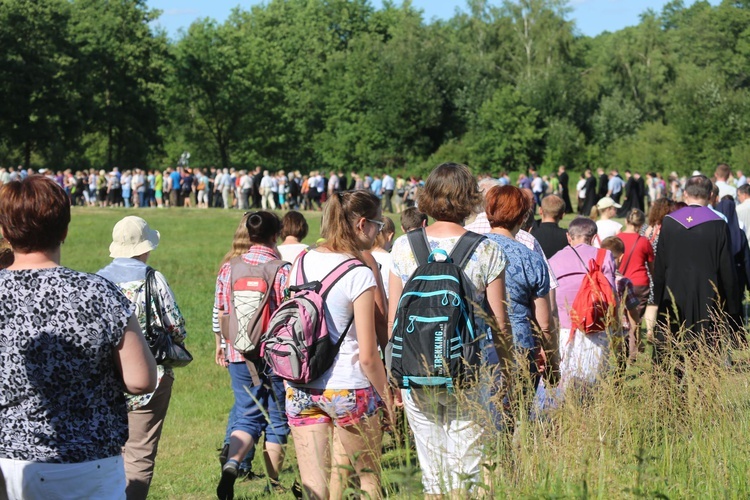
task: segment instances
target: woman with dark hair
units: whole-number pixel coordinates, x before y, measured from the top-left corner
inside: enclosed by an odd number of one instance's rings
[[[652,247],[655,260],[657,250],[657,246],[663,220],[670,213],[686,205],[681,202],[677,203],[667,198],[660,198],[653,203],[648,214],[648,226],[641,228],[640,234],[648,239]],[[649,291],[646,309],[643,316],[647,331],[647,339],[653,339],[653,331],[656,315],[656,308],[654,304],[653,277],[652,272],[647,269],[649,281]]]
[[[543,258],[514,239],[516,235],[533,209],[532,199],[519,188],[512,186],[495,186],[487,193],[485,201],[487,216],[493,230],[486,236],[500,246],[507,260],[505,285],[509,300],[509,314],[513,335],[513,343],[518,359],[527,359],[531,380],[532,394],[545,370],[551,367],[550,373],[559,369],[557,337],[551,314],[549,271]],[[537,363],[539,359],[549,360],[549,363]]]
[[[297,211],[289,211],[284,216],[281,223],[282,227],[280,236],[282,243],[277,247],[282,259],[288,262],[293,263],[300,253],[309,247],[301,242],[307,236],[309,228],[304,215]]]
[[[157,378],[156,365],[128,300],[114,284],[99,276],[74,271],[60,265],[61,243],[67,238],[70,219],[70,201],[64,190],[51,179],[34,175],[23,180],[6,183],[0,189],[0,229],[13,249],[14,263],[0,273],[0,412],[0,467],[7,486],[0,494],[12,499],[33,498],[91,498],[120,499],[124,497],[126,484],[122,448],[128,437],[128,418],[124,393],[145,394],[155,390]]]
[[[289,383],[286,395],[286,410],[293,435],[303,489],[308,499],[342,498],[347,487],[343,469],[351,464],[359,479],[361,491],[371,498],[381,498],[380,459],[382,432],[378,415],[385,402],[392,400],[385,370],[378,352],[378,340],[376,331],[375,294],[380,293],[377,279],[371,267],[361,263],[373,260],[363,255],[370,250],[384,224],[381,220],[380,200],[372,192],[360,190],[334,193],[324,205],[321,235],[326,241],[296,259],[292,273],[292,285],[299,285],[311,281],[322,281],[341,266],[351,265],[329,290],[324,305],[326,321],[331,341],[336,342],[345,335],[332,365],[323,375],[307,384]]]
[[[234,484],[240,472],[240,464],[265,430],[265,458],[270,487],[280,490],[279,475],[284,457],[284,450],[289,430],[284,408],[284,381],[272,374],[268,374],[261,362],[248,361],[228,343],[222,347],[217,341],[217,363],[223,364],[219,357],[223,354],[230,374],[235,400],[235,418],[232,423],[226,461],[223,465],[221,478],[217,488],[217,496],[221,499],[232,499],[234,494]],[[251,246],[240,258],[249,265],[260,265],[280,258],[275,245],[282,227],[279,219],[273,212],[259,211],[248,214],[245,225]],[[219,315],[230,312],[231,306],[231,261],[222,265],[216,283],[215,307]],[[271,314],[282,303],[284,290],[288,285],[290,265],[286,263],[276,274],[268,303]],[[217,335],[221,332],[215,321],[214,331]]]
[[[455,395],[443,389],[435,393],[417,388],[401,392],[407,418],[414,435],[422,476],[425,495],[459,494],[480,481],[480,465],[483,459],[482,448],[483,428],[476,415],[460,407]],[[418,199],[419,210],[436,220],[423,230],[431,250],[440,249],[449,253],[467,231],[463,226],[465,219],[480,207],[483,200],[475,178],[467,166],[453,163],[444,163],[435,168],[427,178],[424,188],[420,189]],[[510,348],[512,344],[505,303],[505,273],[506,259],[500,247],[489,239],[482,239],[465,265],[464,271],[472,287],[472,301],[481,305],[486,299],[489,309],[488,314],[494,317],[501,330],[484,339],[484,360],[487,365],[500,363],[500,367],[506,377],[511,364]],[[395,240],[391,252],[393,263],[389,280],[389,325],[392,332],[398,306],[404,286],[419,265],[406,235]],[[475,315],[475,331],[487,331],[484,322]],[[486,401],[479,401],[486,408]]]
[[[14,259],[13,255],[13,251],[9,243],[5,239],[0,237],[0,269],[4,269],[8,267],[13,263]]]

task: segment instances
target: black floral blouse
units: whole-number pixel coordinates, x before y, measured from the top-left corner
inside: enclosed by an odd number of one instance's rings
[[[132,305],[116,286],[103,278],[61,267],[51,269],[0,271],[0,457],[27,461],[57,463],[77,463],[120,455],[128,434],[124,386],[115,366],[114,351],[122,340]]]

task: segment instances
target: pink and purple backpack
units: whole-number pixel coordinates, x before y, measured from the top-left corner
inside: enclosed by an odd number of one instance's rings
[[[285,302],[275,311],[261,340],[261,355],[276,375],[290,382],[303,384],[308,383],[320,377],[331,367],[352,324],[352,317],[336,343],[332,342],[326,322],[324,304],[329,291],[346,273],[355,268],[365,266],[362,262],[354,258],[346,260],[336,267],[321,281],[308,282],[303,269],[305,253],[299,256],[296,277],[297,285],[289,288],[294,294],[293,298]]]

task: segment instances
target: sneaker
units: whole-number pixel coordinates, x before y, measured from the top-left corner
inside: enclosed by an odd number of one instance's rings
[[[220,451],[219,458],[220,463],[223,468],[224,465],[228,459],[229,446],[228,442],[227,444],[224,444]]]
[[[264,494],[269,495],[273,492],[273,493],[278,494],[284,494],[288,492],[287,488],[283,486],[279,480],[268,478],[268,481],[264,489]]]
[[[216,490],[219,500],[233,500],[234,494],[234,484],[238,476],[238,462],[234,460],[228,460],[222,467],[222,472],[220,480]]]

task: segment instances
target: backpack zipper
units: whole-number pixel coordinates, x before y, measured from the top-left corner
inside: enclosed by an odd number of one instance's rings
[[[415,315],[411,315],[409,318],[409,323],[406,329],[407,333],[412,333],[414,330],[414,322],[416,321],[422,323],[443,323],[451,319],[447,316],[442,316],[430,318]]]

